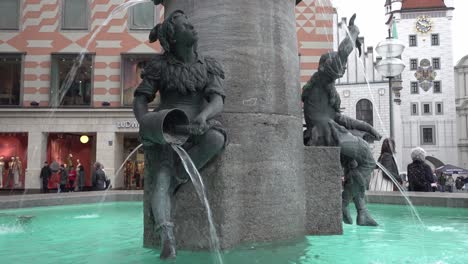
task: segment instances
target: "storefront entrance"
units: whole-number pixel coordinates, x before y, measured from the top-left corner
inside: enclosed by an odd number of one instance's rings
[[[27,166],[27,156],[28,138],[27,133],[0,133],[0,188],[7,189],[23,189],[25,181],[25,173]]]
[[[75,133],[49,133],[47,147],[47,159],[50,164],[54,163],[58,165],[66,164],[67,168],[73,166],[74,169],[81,164],[84,170],[85,186],[88,190],[92,185],[91,175],[92,171],[92,167],[95,161],[96,157],[95,135]],[[52,189],[57,188],[60,183],[60,175],[59,171],[55,171],[49,181],[48,187]],[[74,189],[74,186],[67,186],[67,190]]]
[[[134,153],[131,156],[126,163],[124,169],[124,189],[143,189],[144,181],[143,177],[144,173],[144,154],[142,146]],[[124,135],[124,158],[126,158],[140,143],[135,135]]]

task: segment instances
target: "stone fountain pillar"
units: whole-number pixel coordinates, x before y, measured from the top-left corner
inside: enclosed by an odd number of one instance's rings
[[[226,99],[224,111],[220,120],[228,129],[230,143],[223,153],[202,171],[203,176],[222,248],[232,247],[242,242],[261,242],[299,238],[306,234],[307,195],[304,172],[304,151],[299,76],[299,64],[295,18],[295,0],[165,0],[164,4],[166,15],[179,8],[185,12],[199,33],[199,50],[202,54],[212,56],[222,63],[226,77],[225,83]],[[191,184],[184,184],[176,195],[175,229],[178,248],[209,248],[209,234],[206,214]],[[145,198],[145,246],[152,247],[159,242],[153,234],[154,224],[149,216],[149,198]]]

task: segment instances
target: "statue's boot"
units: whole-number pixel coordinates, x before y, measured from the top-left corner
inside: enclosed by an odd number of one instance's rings
[[[365,202],[364,196],[363,195],[359,195],[355,197],[354,196],[354,201],[357,211],[357,225],[364,226],[378,226],[378,223],[372,218],[367,209]]]
[[[348,205],[345,205],[345,201],[343,199],[342,204],[342,212],[343,222],[347,224],[353,224],[353,221],[349,210]],[[348,202],[347,202],[348,204],[350,203]]]
[[[163,259],[171,259],[176,258],[176,246],[175,237],[173,233],[173,223],[168,222],[161,225],[160,235],[161,241],[161,247],[160,258]]]
[[[349,194],[347,190],[344,190],[342,193],[342,214],[343,222],[347,224],[353,224],[353,221],[351,215],[350,216],[349,206],[348,206],[350,201],[349,198]]]

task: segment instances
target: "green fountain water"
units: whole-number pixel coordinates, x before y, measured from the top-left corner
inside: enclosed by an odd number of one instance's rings
[[[426,227],[422,227],[406,206],[370,205],[371,210],[381,225],[376,228],[362,227],[354,225],[344,225],[344,236],[307,237],[302,241],[278,244],[250,245],[223,253],[225,263],[247,263],[274,264],[295,263],[299,264],[320,263],[432,263],[448,264],[468,263],[468,209],[457,209],[417,207]],[[157,256],[159,252],[143,248],[143,227],[142,204],[135,202],[123,202],[86,205],[33,208],[0,211],[0,263],[161,263]],[[212,262],[212,254],[205,252],[190,252],[181,250],[175,263],[207,264]],[[34,216],[29,222],[20,220],[17,216]]]

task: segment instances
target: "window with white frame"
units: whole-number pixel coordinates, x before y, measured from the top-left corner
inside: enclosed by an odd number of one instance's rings
[[[434,81],[433,84],[434,87],[433,92],[436,93],[441,93],[441,81]]]
[[[432,58],[432,61],[433,69],[440,69],[440,58]]]
[[[418,94],[419,92],[419,86],[418,82],[412,82],[410,83],[411,89],[411,94]]]
[[[0,106],[16,106],[20,105],[21,83],[23,54],[0,53]]]
[[[434,145],[436,144],[435,131],[435,126],[433,125],[423,125],[419,127],[421,128],[420,129],[421,145]]]
[[[422,103],[422,114],[424,115],[428,115],[432,114],[432,106],[431,108],[432,104],[430,103]]]
[[[443,113],[443,102],[436,102],[435,106],[436,105],[435,113],[439,115],[442,115]]]
[[[356,119],[359,120],[366,122],[372,126],[373,126],[373,105],[371,101],[367,99],[362,99],[357,102],[356,107]]]
[[[133,102],[133,95],[135,90],[142,80],[141,77],[141,73],[144,68],[149,61],[156,55],[153,54],[122,54],[122,106],[132,106]],[[153,102],[155,105],[159,100],[158,94]]]
[[[417,46],[417,36],[415,35],[409,35],[409,45],[410,47],[414,47]]]
[[[418,115],[418,103],[411,103],[411,115]]]
[[[88,0],[63,0],[62,5],[62,30],[88,30],[89,20],[89,5]]]
[[[50,99],[50,106],[54,107],[63,106],[91,106],[93,78],[93,54],[84,54],[82,59],[79,54],[53,54],[51,62],[51,76]]]
[[[418,64],[418,59],[410,59],[410,70],[417,70]]]
[[[18,0],[0,0],[0,30],[15,30],[19,29],[19,21],[20,1]]]
[[[145,3],[140,3],[130,8],[129,12],[128,21],[128,26],[130,30],[150,30],[153,28],[158,17],[157,7],[151,2],[143,2]]]
[[[438,46],[439,44],[439,34],[431,34],[431,45],[434,46]]]

